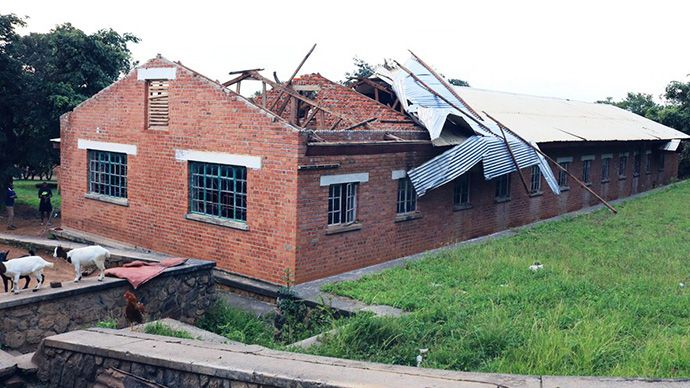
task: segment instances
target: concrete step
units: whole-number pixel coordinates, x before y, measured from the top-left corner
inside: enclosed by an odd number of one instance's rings
[[[15,357],[17,364],[17,369],[24,374],[34,374],[38,371],[38,366],[32,362],[32,358],[35,353],[28,353],[20,356]]]
[[[8,377],[12,375],[16,372],[17,368],[17,362],[16,357],[4,351],[0,350],[0,379]]]
[[[250,297],[241,295],[235,293],[219,291],[217,293],[218,297],[226,301],[229,305],[241,310],[251,312],[259,316],[264,316],[274,312],[276,307],[275,305]]]

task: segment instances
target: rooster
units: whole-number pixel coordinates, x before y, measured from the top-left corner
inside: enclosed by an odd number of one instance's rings
[[[130,325],[130,329],[133,330],[134,323],[140,324],[144,322],[144,314],[147,312],[143,304],[137,301],[137,299],[134,294],[126,290],[125,297],[127,301],[125,309],[125,316]]]

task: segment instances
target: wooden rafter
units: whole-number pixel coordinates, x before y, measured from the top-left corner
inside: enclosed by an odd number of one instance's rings
[[[337,112],[321,105],[308,98],[303,96],[297,92],[273,81],[263,76],[256,72],[251,72],[253,78],[264,82],[272,87],[272,88],[290,96],[324,112],[338,119],[335,124],[336,125],[330,129],[334,129],[340,121],[347,121],[354,125],[361,123],[346,115]],[[375,130],[375,128],[368,122],[363,125],[370,129]]]

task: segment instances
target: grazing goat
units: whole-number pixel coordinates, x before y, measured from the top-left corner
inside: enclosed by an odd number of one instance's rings
[[[110,258],[110,252],[101,246],[94,245],[81,248],[74,249],[67,251],[60,246],[56,247],[53,256],[65,259],[68,263],[72,263],[74,265],[76,273],[75,283],[80,281],[82,277],[81,266],[94,263],[101,271],[98,281],[102,281],[105,273],[105,261]]]
[[[54,268],[54,264],[46,261],[38,256],[28,256],[1,262],[0,263],[0,273],[14,281],[13,290],[16,295],[20,292],[19,285],[20,278],[27,275],[32,274],[37,278],[37,284],[33,292],[37,291],[41,286],[44,280],[43,271],[45,267]]]
[[[4,291],[6,292],[9,290],[8,285],[14,288],[14,283],[12,279],[8,277],[1,273],[0,276],[2,279],[4,287]],[[5,252],[0,252],[0,262],[5,262],[9,253],[9,250]],[[22,288],[24,289],[28,288],[30,282],[30,278],[27,274],[27,276],[22,276],[21,278],[25,279],[25,286]],[[35,252],[33,250],[29,250],[29,255],[23,255],[26,256],[35,256]]]

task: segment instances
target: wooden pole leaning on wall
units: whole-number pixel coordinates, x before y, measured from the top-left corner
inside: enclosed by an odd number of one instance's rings
[[[460,112],[473,121],[484,128],[489,132],[503,140],[508,150],[514,165],[522,183],[528,195],[530,191],[525,179],[521,172],[520,168],[504,133],[502,137],[490,130],[486,125],[482,123],[476,118],[461,109],[455,104],[433,89],[408,69],[396,61],[394,62],[404,71],[408,74],[417,82],[437,97],[441,99],[455,109]],[[435,75],[437,77],[443,82],[441,78]]]
[[[615,214],[617,214],[617,210],[605,200],[596,193],[566,169],[538,148],[534,146],[509,128],[507,127],[487,113],[483,111],[483,113],[501,127],[506,129],[513,135],[524,142],[528,145],[534,150],[541,155],[546,159],[551,162],[560,170],[566,173],[570,177],[577,183],[593,195],[600,201],[610,210]]]

